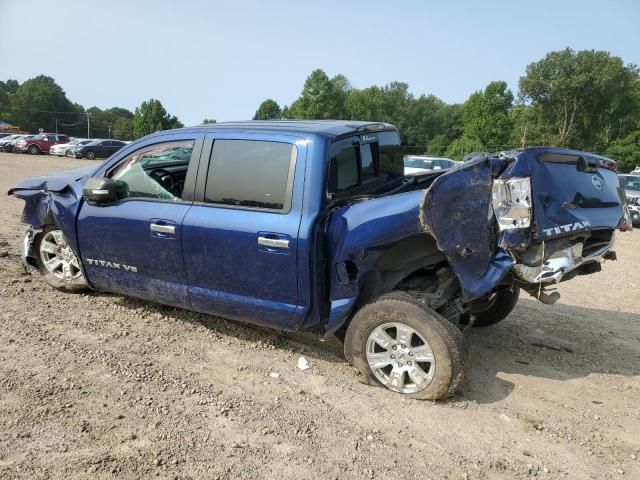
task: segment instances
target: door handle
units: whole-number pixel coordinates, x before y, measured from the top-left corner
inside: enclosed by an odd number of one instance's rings
[[[264,246],[272,248],[279,248],[288,249],[290,241],[287,239],[281,239],[271,238],[260,236],[258,238],[258,244]]]
[[[151,223],[150,226],[150,230],[154,232],[160,233],[171,234],[175,234],[175,226],[171,225],[165,225],[153,223]]]

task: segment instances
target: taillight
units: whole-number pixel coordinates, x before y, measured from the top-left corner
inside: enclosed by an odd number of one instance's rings
[[[507,180],[499,179],[495,179],[493,183],[492,202],[494,212],[498,225],[500,231],[511,229],[529,228],[531,224],[531,183],[528,177],[512,178]]]

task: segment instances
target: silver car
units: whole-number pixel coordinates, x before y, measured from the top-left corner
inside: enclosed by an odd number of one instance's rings
[[[623,174],[619,175],[621,184],[625,191],[625,194],[627,198],[627,204],[632,221],[634,226],[640,225],[640,174],[633,174]]]

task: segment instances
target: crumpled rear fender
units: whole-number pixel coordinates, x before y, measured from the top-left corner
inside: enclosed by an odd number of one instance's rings
[[[377,261],[386,250],[404,239],[418,235],[427,235],[431,237],[459,280],[464,300],[469,301],[480,297],[493,290],[513,267],[513,258],[504,247],[511,244],[511,239],[506,239],[503,246],[498,245],[493,210],[491,202],[493,179],[505,169],[510,160],[480,157],[441,175],[425,190],[419,190],[362,201],[332,211],[327,228],[327,240],[329,247],[330,297],[331,305],[327,328],[327,333],[332,333],[342,325],[357,303],[365,275],[375,268]],[[351,267],[352,277],[348,278],[344,265],[346,261]]]

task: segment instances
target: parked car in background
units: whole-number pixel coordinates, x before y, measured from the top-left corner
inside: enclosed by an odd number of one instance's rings
[[[451,168],[463,162],[457,162],[451,159],[441,157],[437,157],[417,155],[404,155],[404,171],[405,175],[412,175],[425,173]]]
[[[627,200],[627,204],[632,221],[634,226],[640,225],[640,170],[637,174],[619,174],[621,184],[624,189]]]
[[[12,140],[17,139],[23,136],[24,135],[16,134],[11,134],[13,135],[9,135],[2,138],[0,138],[0,151],[5,151],[5,147],[9,145]]]
[[[89,143],[94,140],[90,139],[75,138],[67,143],[58,144],[51,147],[49,151],[50,155],[66,156],[67,150],[72,147],[79,145],[84,145]]]
[[[16,147],[17,142],[23,140],[28,140],[38,135],[33,135],[29,134],[31,135],[18,135],[13,138],[7,143],[6,143],[4,147],[4,151],[10,153],[14,152]]]
[[[50,148],[55,145],[69,142],[69,138],[66,134],[46,133],[41,134],[28,138],[23,138],[17,141],[12,152],[17,153],[27,152],[30,154],[36,154],[49,153]]]
[[[88,159],[103,158],[107,158],[119,150],[126,145],[125,142],[118,140],[114,140],[96,139],[84,145],[79,145],[69,149],[72,154],[75,158],[84,158]]]

